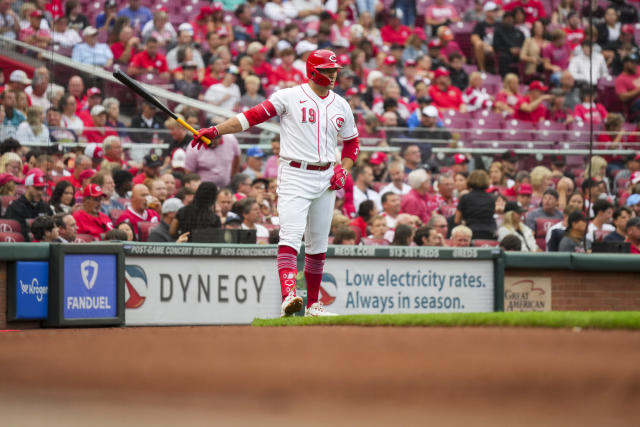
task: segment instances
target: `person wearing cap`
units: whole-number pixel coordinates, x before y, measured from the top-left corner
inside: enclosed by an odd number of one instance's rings
[[[615,79],[615,91],[620,101],[626,104],[630,110],[632,116],[636,115],[639,110],[640,112],[640,82],[640,69],[637,62],[637,57],[633,55],[629,55],[623,59],[623,72]]]
[[[11,9],[12,0],[0,0],[0,35],[6,38],[13,40],[17,38],[20,31],[20,19],[16,13]]]
[[[263,166],[265,154],[259,147],[250,147],[246,152],[246,167],[242,172],[247,175],[252,179],[258,178],[262,178],[263,174]]]
[[[102,240],[107,232],[113,229],[113,224],[110,218],[100,211],[101,203],[106,196],[99,185],[95,184],[89,184],[84,187],[82,194],[82,207],[74,212],[73,215],[77,225],[77,234],[88,234]]]
[[[526,217],[525,222],[530,229],[537,233],[538,219],[555,219],[559,220],[562,219],[562,212],[558,209],[559,195],[555,189],[547,188],[544,192],[541,200],[540,207],[529,212]],[[519,189],[519,193],[526,190],[525,184],[522,184]],[[529,209],[529,205],[520,203],[525,209]]]
[[[85,98],[81,102],[84,106],[76,113],[77,117],[81,119],[83,123],[83,129],[92,128],[94,125],[93,119],[91,113],[92,109],[96,106],[101,105],[102,101],[102,95],[100,89],[96,87],[92,87],[87,90]],[[105,124],[106,122],[106,115],[105,117]]]
[[[164,55],[158,52],[159,44],[158,40],[153,36],[149,36],[146,41],[144,50],[132,57],[129,67],[128,72],[131,76],[141,75],[147,73],[163,78],[167,78],[170,76],[167,61]]]
[[[193,61],[189,60],[182,63],[179,68],[181,72],[176,74],[174,81],[174,90],[178,93],[191,98],[198,99],[203,89],[202,84],[197,79],[197,64]]]
[[[75,45],[72,51],[72,59],[85,64],[103,67],[108,67],[112,65],[113,61],[113,53],[107,44],[98,42],[98,31],[95,27],[89,26],[82,31],[84,42],[79,44]]]
[[[544,102],[551,99],[551,95],[545,93],[549,89],[540,80],[534,80],[529,85],[527,94],[519,99],[515,107],[514,118],[520,120],[536,123],[544,119],[547,113],[547,109]]]
[[[97,143],[101,144],[108,136],[117,136],[117,132],[113,128],[106,126],[107,113],[103,106],[98,104],[92,107],[90,111],[93,124],[92,127],[85,128],[82,135],[90,143]]]
[[[445,2],[445,0],[435,0],[433,4],[426,8],[425,19],[427,25],[432,27],[433,35],[436,35],[439,27],[451,23],[459,22],[460,18],[457,11],[454,6]]]
[[[539,252],[540,250],[536,242],[532,229],[522,221],[522,215],[527,211],[516,202],[511,201],[506,203],[504,210],[504,218],[502,226],[498,228],[497,235],[497,240],[501,241],[508,235],[515,235],[521,242],[521,252]]]
[[[44,174],[35,172],[29,175],[25,179],[24,184],[26,188],[25,194],[12,202],[8,207],[4,217],[8,219],[16,220],[20,225],[22,234],[26,242],[30,241],[29,236],[29,228],[26,220],[35,218],[39,216],[49,216],[54,214],[51,206],[42,200],[46,184],[46,180]]]
[[[147,241],[150,242],[175,242],[176,240],[169,232],[169,227],[179,209],[183,207],[182,201],[176,198],[170,198],[163,202],[161,210],[162,214],[161,220],[157,226],[151,229]]]
[[[51,41],[51,34],[48,28],[41,28],[41,21],[44,17],[43,12],[37,9],[29,13],[29,26],[26,27],[20,30],[20,40],[24,42],[43,49],[46,49]]]
[[[152,152],[144,157],[143,162],[143,170],[139,174],[135,176],[133,180],[133,184],[143,184],[147,179],[152,180],[157,179],[160,175],[160,169],[163,164],[163,159],[154,152]]]
[[[434,71],[434,81],[429,90],[429,95],[432,99],[432,104],[442,110],[446,110],[451,109],[462,112],[466,112],[466,105],[462,103],[462,92],[456,87],[451,85],[450,73],[445,67],[440,67]]]
[[[96,16],[96,28],[100,31],[110,32],[113,28],[117,18],[118,6],[116,0],[106,0],[104,3],[104,11]]]
[[[369,159],[369,164],[372,168],[372,170],[374,177],[374,181],[379,182],[388,182],[388,172],[387,167],[388,157],[385,152],[379,151],[381,152],[374,152]]]
[[[151,12],[147,7],[141,6],[141,0],[129,0],[129,5],[121,9],[120,10],[117,15],[119,17],[127,17],[136,31],[137,32],[141,31],[147,23],[153,19],[153,16]]]
[[[520,62],[520,51],[525,39],[524,33],[514,26],[514,16],[513,12],[509,11],[504,14],[502,18],[502,22],[496,26],[493,37],[493,48],[498,57],[498,66],[500,74],[503,77],[509,73],[514,71],[514,67]]]
[[[153,210],[148,207],[149,203],[152,199],[149,189],[145,184],[135,184],[131,193],[131,204],[115,221],[116,226],[123,222],[127,222],[131,224],[135,234],[139,235],[138,223],[142,222],[148,222],[157,223],[160,219],[159,215]]]
[[[408,26],[402,25],[401,21],[404,15],[403,11],[400,9],[393,9],[389,11],[388,16],[387,24],[380,29],[380,35],[384,44],[390,46],[393,44],[397,44],[404,45],[406,41],[412,32]]]
[[[23,182],[16,177],[10,174],[11,173],[0,173],[0,196],[15,196],[16,184],[20,184]]]

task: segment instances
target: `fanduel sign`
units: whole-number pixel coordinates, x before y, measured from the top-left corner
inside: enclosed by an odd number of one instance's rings
[[[116,255],[82,254],[66,254],[64,260],[64,319],[91,318],[117,317],[117,262]]]
[[[48,312],[48,288],[49,268],[47,262],[20,261],[16,263],[16,319],[46,319]]]

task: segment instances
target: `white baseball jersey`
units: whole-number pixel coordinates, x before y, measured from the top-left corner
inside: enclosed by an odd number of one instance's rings
[[[323,98],[319,97],[306,83],[295,87],[283,89],[276,92],[269,98],[281,120],[280,157],[290,160],[297,160],[312,163],[336,162],[336,151],[338,134],[344,140],[348,140],[358,136],[358,133],[352,111],[348,103],[345,99],[331,91]]]

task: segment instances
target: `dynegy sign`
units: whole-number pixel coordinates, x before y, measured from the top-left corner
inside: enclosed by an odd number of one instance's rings
[[[125,279],[125,296],[126,316],[125,320],[127,325],[161,324],[248,324],[256,317],[276,317],[279,313],[280,290],[274,270],[274,263],[272,258],[243,259],[234,258],[210,260],[182,258],[179,263],[173,263],[161,258],[139,257],[126,258]]]

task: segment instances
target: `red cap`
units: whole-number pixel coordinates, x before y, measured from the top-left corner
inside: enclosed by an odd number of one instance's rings
[[[100,89],[96,87],[92,87],[87,90],[87,97],[90,97],[94,95],[100,95],[101,93]]]
[[[15,182],[16,183],[21,183],[22,181],[18,178],[14,176],[9,173],[4,173],[0,174],[0,186],[4,185],[11,181]]]
[[[530,83],[528,87],[529,91],[540,90],[538,91],[546,92],[548,89],[548,87],[544,85],[541,81],[537,80],[535,80]]]
[[[433,48],[439,48],[441,47],[441,43],[439,39],[432,39],[428,44],[428,48],[432,49]]]
[[[353,88],[349,88],[345,93],[345,97],[349,97],[358,94],[358,93],[357,89]]]
[[[83,198],[88,197],[96,198],[101,197],[106,197],[106,196],[103,192],[101,187],[97,184],[88,184],[84,189],[82,194]]]
[[[417,64],[416,60],[412,59],[409,59],[405,61],[404,66],[407,67],[412,66],[412,67],[417,65]]]
[[[40,188],[45,187],[46,184],[44,174],[40,173],[35,172],[37,173],[32,173],[25,178],[25,186],[34,186]]]
[[[461,164],[468,163],[469,161],[467,157],[463,154],[455,154],[454,157],[454,164]]]
[[[427,39],[426,35],[423,29],[419,27],[415,27],[413,33],[415,35],[421,40],[424,41],[428,40]]]
[[[524,183],[520,185],[520,186],[517,193],[519,195],[532,195],[532,187],[530,184]]]
[[[634,185],[640,182],[640,171],[636,171],[632,173],[630,179],[631,184]]]
[[[634,25],[630,24],[623,24],[621,28],[621,32],[624,33],[630,34],[634,34],[635,30]]]
[[[388,159],[387,155],[383,152],[376,152],[371,155],[369,162],[372,165],[376,165],[384,163],[386,163]]]
[[[37,10],[32,11],[29,15],[31,17],[37,17],[42,18],[44,16],[42,11],[35,9]]]
[[[213,13],[213,11],[210,7],[206,6],[202,6],[204,7],[201,7],[199,12],[197,16],[196,17],[196,21],[198,21],[204,19],[209,16]]]
[[[337,60],[338,64],[342,65],[343,66],[349,65],[351,61],[349,55],[345,54],[342,54],[338,56]]]
[[[85,155],[93,159],[101,159],[104,157],[104,153],[102,147],[96,143],[90,143],[92,144],[87,144],[84,151]]]
[[[82,172],[79,177],[80,181],[91,178],[96,174],[96,170],[89,168],[91,169],[87,169]]]
[[[384,64],[389,65],[395,65],[397,61],[395,57],[391,55],[388,55],[384,60]]]
[[[436,69],[434,73],[434,79],[437,79],[438,77],[445,76],[449,76],[450,74],[450,73],[447,69],[443,67],[440,67]]]

